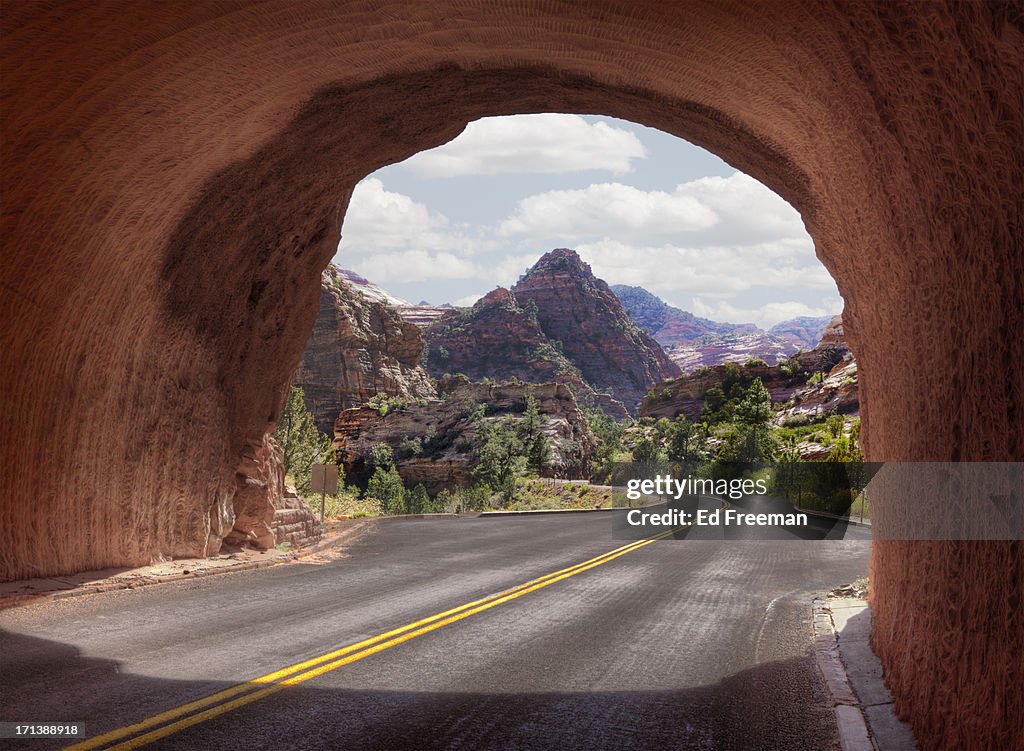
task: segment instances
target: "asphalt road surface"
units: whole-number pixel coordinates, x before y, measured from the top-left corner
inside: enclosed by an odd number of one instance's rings
[[[336,561],[302,563],[29,605],[0,612],[0,719],[12,721],[80,721],[87,727],[84,748],[227,749],[839,749],[837,730],[811,655],[810,595],[861,577],[868,569],[869,545],[863,528],[836,527],[828,540],[728,540],[666,539],[636,543],[613,539],[610,513],[386,520],[352,543]],[[12,748],[62,748],[67,741],[0,741]]]

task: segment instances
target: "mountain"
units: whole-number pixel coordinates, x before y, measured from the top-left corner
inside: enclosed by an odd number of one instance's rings
[[[399,315],[393,301],[404,302],[354,273],[331,265],[323,272],[319,313],[292,383],[303,388],[307,407],[313,413],[318,429],[328,435],[332,434],[334,423],[340,411],[363,404],[377,393],[416,399],[436,396],[430,377],[421,366],[424,344],[420,330]]]
[[[607,414],[620,418],[628,415],[624,405],[606,394],[598,394],[583,378],[580,371],[546,335],[540,326],[536,309],[531,305],[525,311],[510,290],[499,287],[480,299],[471,308],[451,309],[423,331],[427,347],[425,365],[430,374],[439,378],[448,373],[460,373],[475,381],[491,378],[502,381],[515,379],[529,383],[559,382],[570,385],[582,402],[598,404]]]
[[[680,415],[695,421],[700,419],[706,393],[715,385],[727,391],[731,382],[738,382],[745,386],[756,378],[761,379],[771,396],[773,402],[783,405],[775,417],[778,424],[796,424],[821,420],[831,413],[857,414],[859,410],[857,379],[857,365],[844,340],[841,317],[837,316],[831,319],[815,349],[792,355],[783,365],[753,364],[742,366],[732,363],[704,367],[658,386],[648,393],[641,407],[640,416],[675,418]]]
[[[680,368],[684,373],[693,371],[699,368],[718,365],[728,362],[737,362],[742,364],[752,358],[760,358],[770,365],[774,365],[797,352],[798,348],[787,341],[776,337],[758,328],[757,332],[721,335],[709,335],[689,344],[677,345],[667,348],[667,354]]]
[[[684,373],[728,362],[744,363],[751,358],[760,358],[772,366],[800,350],[814,348],[832,317],[801,317],[782,322],[766,332],[752,323],[739,324],[718,322],[700,317],[670,305],[642,287],[615,284],[611,288],[636,324],[662,345],[670,358]]]
[[[325,274],[329,272],[332,278],[345,283],[360,293],[369,301],[383,303],[396,308],[417,307],[405,299],[395,296],[367,279],[352,271],[341,268],[331,264]]]
[[[748,334],[763,333],[758,327],[751,323],[739,324],[718,322],[698,317],[691,313],[670,305],[642,287],[625,285],[612,285],[611,288],[633,320],[642,329],[652,335],[657,342],[664,347],[690,343],[712,335]]]
[[[562,248],[546,253],[510,290],[520,306],[535,312],[537,323],[555,348],[561,351],[596,391],[609,392],[632,412],[650,387],[663,380],[677,376],[681,372],[652,337],[633,322],[606,282],[595,277],[589,265],[583,262],[575,251]]]
[[[427,347],[426,367],[431,374],[438,377],[445,373],[462,373],[475,382],[490,378],[501,380],[516,379],[531,383],[558,381],[578,384],[582,382],[578,369],[550,342],[541,329],[536,317],[523,310],[509,290],[499,287],[480,299],[470,308],[451,310],[423,331]]]
[[[817,317],[799,317],[779,323],[769,329],[768,333],[775,337],[789,342],[793,345],[802,349],[810,349],[816,346],[833,316],[821,316]]]

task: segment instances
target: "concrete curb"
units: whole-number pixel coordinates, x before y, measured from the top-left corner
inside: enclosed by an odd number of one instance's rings
[[[851,686],[845,666],[840,657],[836,632],[830,613],[825,610],[825,600],[816,597],[812,603],[812,620],[814,635],[814,651],[816,662],[830,694],[843,751],[874,751],[875,747],[870,736],[864,711]]]

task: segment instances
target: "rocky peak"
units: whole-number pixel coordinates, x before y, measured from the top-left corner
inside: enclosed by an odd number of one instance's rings
[[[512,294],[521,306],[531,305],[536,312],[536,320],[545,335],[580,371],[584,379],[597,390],[609,391],[632,411],[649,388],[660,381],[679,375],[680,371],[651,336],[637,327],[607,284],[596,276],[572,249],[559,248],[545,254],[511,289]]]

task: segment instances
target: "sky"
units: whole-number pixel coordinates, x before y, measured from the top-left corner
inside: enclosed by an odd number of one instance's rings
[[[817,258],[798,212],[776,194],[707,151],[674,136],[630,122],[599,116],[545,114],[487,118],[473,122],[453,141],[372,173],[356,186],[345,218],[335,263],[414,303],[469,305],[496,286],[510,287],[542,254],[556,247],[574,248],[608,284],[639,284],[673,305],[710,319],[740,323],[753,322],[764,328],[795,316],[839,314],[843,304],[833,281]]]

